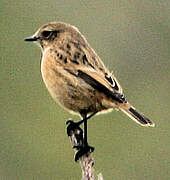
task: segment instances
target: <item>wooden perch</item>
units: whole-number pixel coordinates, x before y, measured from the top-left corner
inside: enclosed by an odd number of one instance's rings
[[[77,160],[75,156],[75,158],[80,164],[82,171],[82,180],[95,180],[94,167],[94,159],[92,155],[92,152],[88,152],[88,153],[82,156]],[[76,126],[75,128],[71,129],[69,129],[69,124],[67,127],[67,132],[68,136],[70,136],[71,143],[73,148],[75,149],[75,153],[77,153],[79,149],[79,148],[83,146],[83,140],[84,142],[83,135],[83,130],[79,127]],[[98,176],[98,180],[104,180],[102,175],[101,172]],[[67,124],[74,122],[69,120],[68,122],[67,120]]]

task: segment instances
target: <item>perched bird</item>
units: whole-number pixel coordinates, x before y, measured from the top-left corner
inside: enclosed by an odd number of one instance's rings
[[[42,26],[33,36],[25,39],[25,41],[32,41],[37,43],[40,47],[42,52],[41,69],[42,77],[47,88],[53,98],[61,105],[69,111],[80,115],[83,119],[76,125],[80,125],[84,121],[84,143],[82,150],[84,147],[84,153],[93,148],[87,145],[87,119],[98,113],[113,109],[120,110],[130,117],[134,121],[143,126],[154,126],[154,123],[152,122],[142,114],[137,111],[126,99],[124,95],[121,87],[114,75],[109,72],[99,57],[76,27],[62,22],[52,22]]]

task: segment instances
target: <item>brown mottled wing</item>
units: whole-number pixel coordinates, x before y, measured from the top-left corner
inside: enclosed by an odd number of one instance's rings
[[[77,72],[78,72],[77,77],[81,78],[84,81],[95,89],[102,93],[104,93],[108,98],[112,98],[114,100],[119,102],[120,103],[126,102],[126,100],[123,94],[117,92],[112,89],[114,88],[112,88],[107,80],[108,79],[103,78],[98,72],[95,72],[87,70],[80,68],[82,69],[78,69]]]
[[[123,95],[122,94],[122,90],[119,84],[116,79],[111,76],[109,72],[93,49],[90,46],[87,42],[71,42],[69,46],[63,49],[63,47],[59,48],[61,50],[57,50],[57,58],[58,56],[60,62],[63,62],[62,65],[65,70],[75,76],[79,77],[94,88],[105,94],[110,97],[114,97],[112,98],[120,102],[126,101]],[[64,58],[64,53],[67,53],[67,62],[64,61],[65,57]]]
[[[88,46],[85,48],[83,48],[83,53],[82,59],[79,59],[86,65],[83,67],[88,69],[84,70],[87,72],[85,73],[90,73],[92,77],[93,75],[97,77],[96,78],[100,79],[99,82],[100,82],[112,91],[122,94],[122,89],[120,85],[116,79],[109,71],[105,66],[103,62],[102,62],[100,58],[96,53],[90,46],[88,43]],[[90,68],[91,69],[95,70],[93,71],[89,71],[88,68]]]
[[[91,47],[85,39],[84,39],[80,42],[72,42],[73,46],[74,58],[70,60],[75,64],[75,68],[77,65],[77,70],[79,67],[84,70],[83,71],[91,76],[95,76],[94,79],[97,78],[96,80],[97,80],[108,88],[112,91],[122,94],[122,89],[115,77],[112,76],[103,63],[100,58],[96,53]]]

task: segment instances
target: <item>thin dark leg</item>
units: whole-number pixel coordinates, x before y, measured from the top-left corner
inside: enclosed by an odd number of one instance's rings
[[[88,116],[83,117],[83,119],[77,122],[79,126],[80,125],[86,120],[86,121],[96,114],[98,112],[94,112],[91,114],[87,117]]]
[[[71,120],[69,120],[66,122],[67,126],[67,135],[70,136],[70,132],[76,129],[80,129],[79,126],[83,123],[85,122],[83,121],[86,121],[86,125],[87,124],[87,120],[89,119],[97,113],[98,112],[93,112],[95,113],[90,114],[88,117],[84,115],[82,115],[83,119],[77,122],[75,122]],[[87,125],[86,126],[85,124],[86,128],[87,130]]]
[[[84,147],[88,145],[87,138],[87,118],[85,116],[84,121]]]
[[[89,119],[97,113],[98,112],[95,112],[91,114],[87,117],[88,116],[84,116],[83,120],[80,121],[83,121],[79,123],[85,122],[84,123],[84,147],[87,146],[88,146],[87,135],[87,130],[88,132],[87,128],[88,130],[87,125],[87,120]]]
[[[81,114],[83,119],[78,122],[74,122],[70,120],[65,124],[69,125],[67,127],[67,132],[68,136],[71,136],[71,132],[73,132],[78,129],[81,133],[80,134],[82,134],[80,137],[80,135],[79,135],[79,139],[81,137],[81,139],[80,140],[82,143],[80,145],[72,147],[77,149],[77,152],[75,156],[75,161],[78,161],[80,157],[84,156],[82,155],[87,155],[90,151],[90,153],[94,151],[94,147],[88,145],[87,138],[87,120],[89,119],[97,113],[98,112],[95,112],[91,114],[87,117],[85,113],[83,114]],[[83,137],[83,132],[81,128],[79,127],[83,122],[84,124],[84,137]]]

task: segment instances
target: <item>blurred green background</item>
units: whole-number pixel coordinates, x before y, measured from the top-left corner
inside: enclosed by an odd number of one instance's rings
[[[63,21],[77,26],[110,70],[113,70],[123,87],[128,100],[152,120],[156,123],[156,128],[143,128],[136,124],[123,114],[115,111],[109,114],[97,116],[90,120],[89,125],[89,143],[96,148],[94,153],[96,174],[102,172],[105,180],[170,180],[170,174],[170,71],[170,13],[169,11],[170,5],[168,0],[119,0],[73,0],[69,1],[63,0],[56,1],[56,0],[41,1],[35,0],[24,1],[0,0],[1,21],[0,26],[1,31],[0,36],[0,150],[0,180],[77,180],[81,178],[81,170],[78,163],[73,160],[74,152],[71,148],[69,139],[66,135],[65,126],[65,121],[71,118],[78,121],[78,117],[70,115],[53,101],[43,83],[40,72],[40,49],[31,43],[24,43],[23,38],[32,35],[42,24],[52,21]]]

